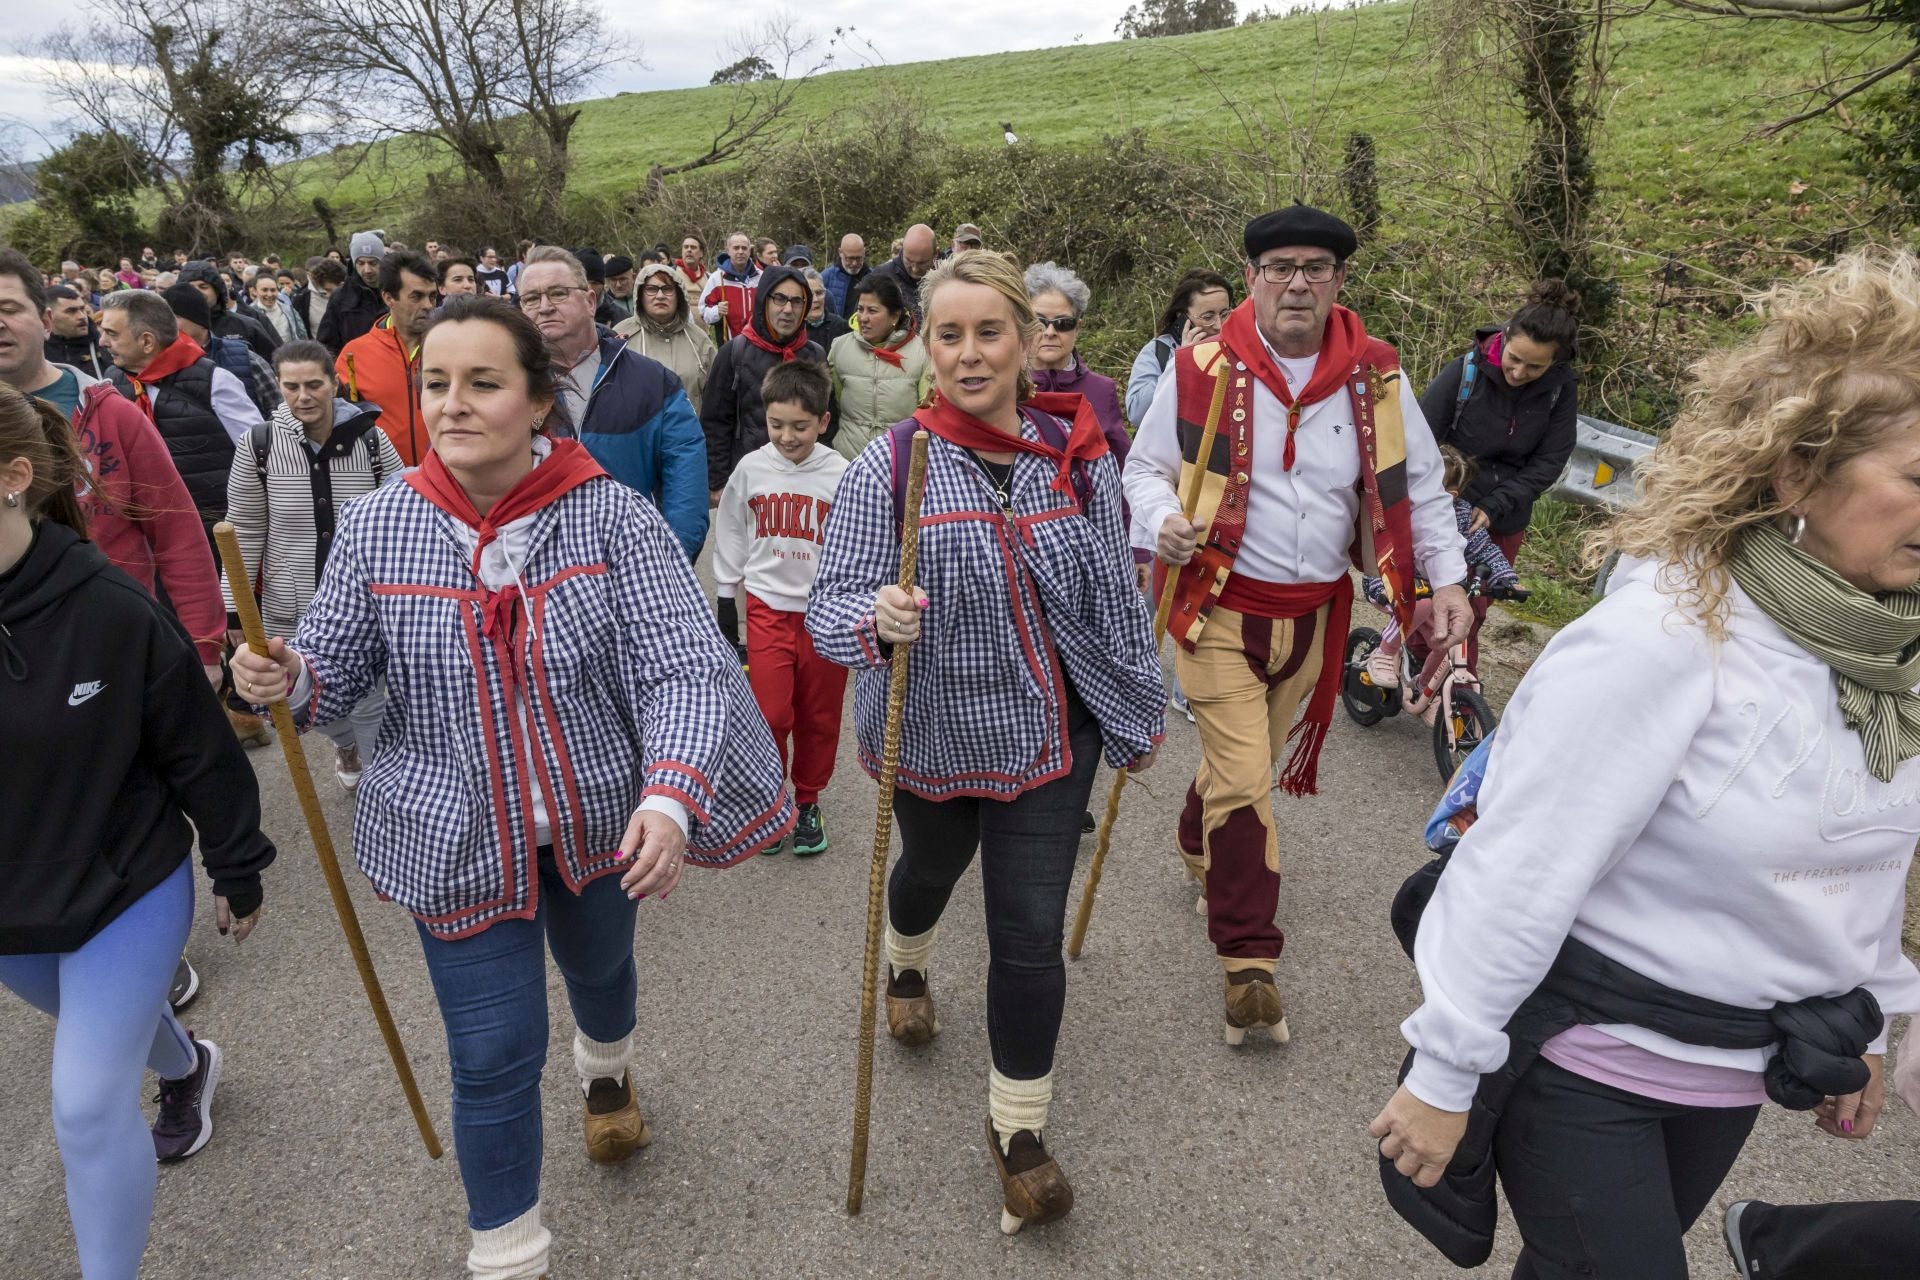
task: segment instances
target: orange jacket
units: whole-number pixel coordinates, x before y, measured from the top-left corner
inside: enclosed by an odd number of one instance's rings
[[[405,467],[418,466],[431,445],[420,409],[417,345],[409,353],[400,337],[394,333],[390,316],[381,318],[370,331],[344,345],[335,366],[345,398],[355,402],[369,402],[380,407],[379,425],[393,444]]]

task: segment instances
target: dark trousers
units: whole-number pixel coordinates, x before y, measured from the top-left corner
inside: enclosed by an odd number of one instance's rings
[[[1749,1258],[1754,1265],[1753,1280],[1898,1280],[1920,1271],[1920,1201],[1897,1201],[1796,1206],[1750,1205],[1740,1220]]]
[[[1688,1280],[1683,1236],[1715,1194],[1743,1146],[1760,1108],[1701,1108],[1657,1101],[1597,1083],[1540,1059],[1520,1079],[1495,1135],[1495,1165],[1524,1243],[1513,1280]]]
[[[1064,1007],[1066,976],[1062,952],[1065,910],[1085,811],[1103,744],[1098,722],[1070,689],[1068,715],[1072,762],[1070,773],[1005,802],[966,797],[934,802],[897,790],[893,808],[903,848],[888,883],[888,917],[896,934],[923,935],[940,920],[955,885],[979,850],[990,961],[987,986],[989,1040],[994,1067],[1009,1079],[1037,1079],[1050,1073]]]

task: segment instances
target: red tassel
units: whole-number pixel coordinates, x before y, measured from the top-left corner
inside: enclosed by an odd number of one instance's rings
[[[1328,723],[1307,718],[1295,725],[1288,738],[1295,744],[1279,783],[1280,789],[1293,796],[1317,795],[1317,769],[1320,753],[1330,727]]]

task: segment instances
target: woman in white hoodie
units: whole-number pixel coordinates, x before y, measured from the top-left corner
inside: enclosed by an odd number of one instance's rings
[[[1920,422],[1920,265],[1910,254],[1855,254],[1758,300],[1764,326],[1745,343],[1701,363],[1683,413],[1642,471],[1640,500],[1602,540],[1627,557],[1607,599],[1553,640],[1517,692],[1492,750],[1478,812],[1426,907],[1413,948],[1425,1001],[1401,1027],[1414,1051],[1404,1083],[1372,1125],[1384,1158],[1422,1189],[1463,1176],[1468,1108],[1509,1087],[1487,1142],[1525,1244],[1513,1276],[1686,1277],[1682,1235],[1715,1193],[1767,1098],[1814,1110],[1820,1130],[1858,1141],[1869,1134],[1884,1100],[1885,1020],[1920,1008],[1920,975],[1900,951],[1905,878],[1920,822]],[[1543,982],[1580,1004],[1608,1005],[1623,987],[1654,988],[1690,1029],[1685,1041],[1632,1020],[1569,1014],[1530,1024]],[[1735,1047],[1690,1025],[1755,1018],[1790,1046]],[[1568,985],[1566,962],[1576,952],[1611,970],[1611,979]]]

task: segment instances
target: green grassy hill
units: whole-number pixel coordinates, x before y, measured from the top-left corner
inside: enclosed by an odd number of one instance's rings
[[[819,116],[904,84],[927,105],[931,123],[956,145],[998,146],[1001,120],[1012,120],[1023,140],[1039,146],[1086,145],[1130,128],[1220,153],[1249,150],[1249,130],[1224,103],[1237,102],[1283,143],[1367,130],[1379,141],[1388,220],[1397,216],[1392,188],[1397,173],[1471,148],[1439,123],[1443,106],[1488,91],[1484,85],[1442,82],[1416,5],[1396,3],[1297,15],[1247,27],[1184,37],[1099,44],[829,73],[802,88],[799,109]],[[1823,63],[1857,56],[1868,38],[1779,22],[1691,21],[1658,12],[1616,23],[1613,80],[1599,155],[1600,181],[1608,212],[1633,245],[1675,249],[1732,234],[1790,235],[1798,222],[1817,218],[1822,198],[1851,196],[1860,185],[1845,165],[1839,134],[1817,122],[1771,142],[1751,139],[1753,128],[1792,109],[1783,96],[1823,78]],[[623,94],[587,103],[574,135],[574,193],[609,198],[638,187],[653,163],[673,164],[700,154],[727,114],[729,88]],[[334,179],[315,166],[308,184],[350,216],[399,216],[416,189],[407,170],[424,160],[394,158],[395,174]]]

